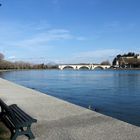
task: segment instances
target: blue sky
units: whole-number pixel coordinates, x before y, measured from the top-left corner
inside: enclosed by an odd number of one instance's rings
[[[20,60],[40,63],[41,62],[46,63],[50,62],[61,63],[99,63],[105,60],[111,60],[119,53],[123,53],[131,51],[138,53],[140,52],[140,0],[0,0],[1,5],[0,10],[0,52],[4,54],[6,59],[11,61],[15,61]]]

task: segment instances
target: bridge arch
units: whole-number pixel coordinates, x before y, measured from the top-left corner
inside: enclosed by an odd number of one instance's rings
[[[81,70],[80,69],[88,70],[91,69],[87,66],[81,66],[77,69]]]
[[[77,68],[80,70],[81,69],[89,70],[91,68],[88,66],[81,66]]]
[[[101,66],[95,66],[94,69],[97,70],[103,70],[105,68]]]
[[[68,66],[70,65],[66,66],[65,66],[62,68],[63,70],[68,69],[76,69],[72,66]]]

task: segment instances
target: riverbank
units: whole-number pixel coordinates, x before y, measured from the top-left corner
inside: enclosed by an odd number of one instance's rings
[[[58,70],[63,71],[59,69],[6,69],[4,70],[0,70],[0,72],[4,72],[17,71],[25,71],[38,70],[36,71],[41,70]],[[100,69],[96,70],[98,69],[94,70],[96,69],[92,70],[91,71],[105,70],[112,70],[116,71],[121,70],[140,70],[140,68],[109,68],[107,69]],[[86,72],[87,69],[79,69],[84,71],[85,70]],[[68,69],[71,70],[75,70],[73,69]]]
[[[140,68],[108,68],[111,70],[140,70]]]
[[[131,139],[135,140],[139,140],[139,138],[140,128],[118,120],[103,115],[89,110],[69,103],[50,96],[46,95],[34,90],[30,89],[24,87],[10,82],[2,79],[0,79],[0,98],[1,98],[8,104],[16,104],[32,116],[38,120],[37,124],[33,124],[32,130],[36,137],[36,140],[92,140],[131,140]],[[17,138],[17,140],[26,140],[27,138],[23,136]]]

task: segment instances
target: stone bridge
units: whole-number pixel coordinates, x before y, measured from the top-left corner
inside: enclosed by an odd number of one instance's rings
[[[61,64],[57,67],[60,67],[58,68],[62,70],[65,69],[72,69],[76,70],[83,69],[87,69],[91,70],[98,69],[107,69],[111,67],[110,65],[106,65],[94,64]]]

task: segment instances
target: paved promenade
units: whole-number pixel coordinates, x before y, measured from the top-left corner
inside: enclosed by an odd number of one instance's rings
[[[2,79],[0,79],[0,98],[1,98],[8,104],[17,104],[25,111],[38,120],[37,124],[33,124],[32,130],[36,137],[36,140],[140,140],[140,128],[126,123],[100,114],[78,106],[69,103],[47,95],[41,93],[37,91],[26,88],[10,82]],[[27,140],[27,138],[23,136],[17,138],[17,140]]]

